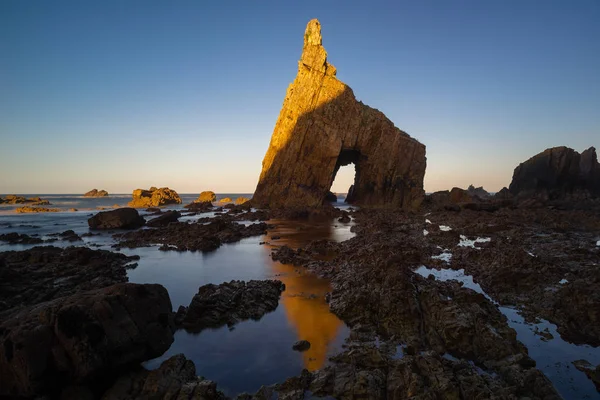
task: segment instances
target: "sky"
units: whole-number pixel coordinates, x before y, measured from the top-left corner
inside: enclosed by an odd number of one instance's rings
[[[426,192],[473,185],[496,191],[509,184],[516,165],[549,147],[565,145],[580,151],[600,143],[600,2],[596,0],[556,1],[520,0],[460,1],[238,1],[83,1],[1,0],[0,5],[0,193],[82,193],[96,187],[114,193],[128,193],[137,187],[168,186],[183,194],[211,190],[222,193],[253,193],[264,156],[287,89],[296,74],[307,21],[319,18],[329,61],[337,67],[338,78],[350,86],[359,100],[385,113],[394,124],[427,146]],[[352,166],[339,173],[332,190],[344,193],[354,178]]]

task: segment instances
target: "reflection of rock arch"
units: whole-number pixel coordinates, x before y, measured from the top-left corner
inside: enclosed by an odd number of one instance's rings
[[[334,342],[343,325],[342,321],[329,311],[329,307],[324,298],[326,293],[332,291],[329,282],[309,273],[298,273],[297,271],[305,272],[300,268],[273,261],[270,256],[273,246],[264,246],[267,258],[274,276],[285,284],[286,288],[282,295],[280,303],[284,308],[288,322],[295,328],[299,340],[308,340],[311,344],[310,349],[302,354],[305,368],[312,371],[322,368],[326,360],[329,345]],[[291,231],[286,231],[285,226],[278,222],[277,226],[282,231],[270,231],[271,235],[275,234],[282,237],[277,241],[278,245],[287,245],[294,248],[306,245],[310,239],[330,238],[331,230],[321,226],[317,229],[307,229],[306,235],[292,227]]]
[[[337,169],[349,157],[354,157],[350,162],[354,162],[357,170],[354,188],[354,201],[363,205],[381,205],[413,208],[419,205],[424,196],[423,183],[426,163],[425,146],[396,127],[384,114],[357,101],[351,89],[335,77],[336,70],[327,60],[327,54],[321,43],[320,24],[316,19],[308,23],[305,35],[304,47],[296,79],[289,88],[263,162],[263,167],[253,200],[254,205],[261,207],[313,207],[321,205],[333,181]]]

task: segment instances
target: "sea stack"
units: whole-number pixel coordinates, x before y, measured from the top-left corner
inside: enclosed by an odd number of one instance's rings
[[[303,208],[320,207],[326,198],[338,170],[342,166],[355,163],[356,173],[352,198],[354,203],[366,206],[379,206],[409,209],[417,208],[424,198],[423,181],[426,165],[425,146],[396,127],[383,113],[356,100],[351,88],[336,78],[336,68],[327,61],[327,53],[322,45],[321,26],[318,20],[314,19],[308,23],[304,36],[304,45],[296,79],[289,87],[266,154],[262,166],[262,171],[252,202],[254,207],[285,208]]]

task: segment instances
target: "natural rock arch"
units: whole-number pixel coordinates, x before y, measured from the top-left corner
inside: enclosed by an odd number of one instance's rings
[[[356,204],[371,206],[390,206],[411,209],[418,207],[424,198],[423,181],[426,165],[425,146],[399,129],[381,112],[357,101],[351,89],[335,77],[336,69],[327,60],[327,54],[322,44],[320,23],[315,19],[308,23],[304,38],[304,46],[296,79],[289,87],[264,160],[261,175],[252,202],[254,206],[277,208],[318,207],[322,204],[340,166],[353,162],[356,169],[356,175],[352,198]]]

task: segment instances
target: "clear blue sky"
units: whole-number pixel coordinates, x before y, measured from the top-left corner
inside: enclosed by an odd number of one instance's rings
[[[1,0],[0,5],[0,193],[80,193],[95,187],[114,192],[129,192],[138,187],[167,186],[184,193],[210,189],[219,192],[252,192],[287,88],[296,75],[306,23],[313,17],[321,20],[324,45],[340,79],[352,87],[358,99],[384,112],[394,123],[427,146],[428,166],[424,186],[429,191],[473,184],[495,191],[509,184],[515,165],[550,146],[565,145],[581,150],[600,145],[600,1],[505,1],[395,1],[391,2],[307,1],[69,1]],[[333,189],[344,192],[352,179],[347,170]]]

